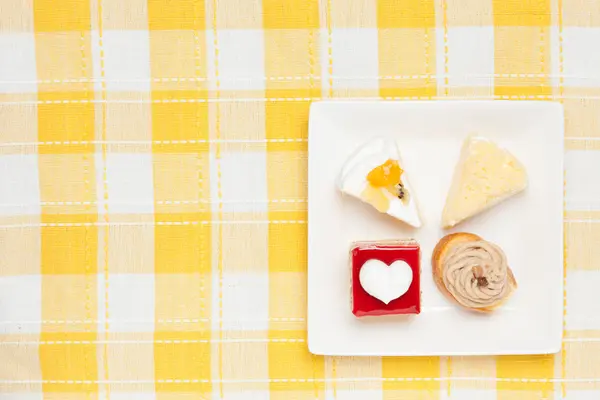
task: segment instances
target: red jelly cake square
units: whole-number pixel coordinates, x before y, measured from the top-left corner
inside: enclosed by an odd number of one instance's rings
[[[352,312],[356,317],[404,314],[419,314],[421,309],[420,300],[420,246],[415,240],[399,240],[397,241],[363,242],[355,242],[351,249],[351,277]]]

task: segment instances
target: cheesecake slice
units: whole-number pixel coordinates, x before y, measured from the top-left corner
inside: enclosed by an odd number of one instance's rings
[[[400,152],[396,141],[379,138],[362,145],[349,157],[343,167],[338,179],[338,186],[341,192],[356,198],[370,205],[380,212],[385,213],[413,227],[420,227],[422,223],[417,205],[416,197],[408,179],[405,167],[400,157]]]
[[[455,171],[442,216],[442,224],[444,228],[452,227],[461,222],[492,207],[525,189],[528,181],[526,172],[524,167],[516,157],[490,140],[482,137],[470,136],[464,142],[458,164]]]

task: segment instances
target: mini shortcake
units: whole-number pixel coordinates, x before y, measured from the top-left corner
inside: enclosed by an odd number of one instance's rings
[[[417,205],[416,197],[410,184],[400,156],[398,145],[395,141],[379,138],[362,145],[348,159],[344,165],[338,180],[339,189],[344,193],[357,198],[364,202],[369,204],[379,211],[387,214],[414,227],[420,227],[422,224]]]

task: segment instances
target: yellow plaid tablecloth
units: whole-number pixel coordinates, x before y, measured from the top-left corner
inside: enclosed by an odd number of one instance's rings
[[[598,399],[600,395],[600,79],[600,0],[0,0],[0,399],[8,399],[370,399]],[[565,340],[559,355],[529,357],[324,358],[309,355],[306,344],[306,276],[307,120],[310,101],[331,98],[452,99],[542,99],[562,101],[566,112],[566,197]]]

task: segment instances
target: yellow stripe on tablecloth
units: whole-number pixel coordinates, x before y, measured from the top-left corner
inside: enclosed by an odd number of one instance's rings
[[[434,0],[379,0],[377,3],[377,25],[379,29],[408,28],[434,28],[436,23],[435,17]]]
[[[64,341],[97,340],[96,326],[91,321],[96,319],[98,304],[97,284],[98,240],[98,228],[84,224],[80,226],[62,227],[41,227],[41,271],[44,275],[42,279],[42,319],[47,320],[74,320],[79,322],[68,327],[69,333],[64,332],[66,327],[42,324],[42,340],[60,340]],[[43,155],[39,159],[41,200],[46,201],[62,200],[66,196],[86,203],[83,214],[74,214],[67,217],[60,214],[42,214],[42,221],[58,222],[68,218],[70,222],[74,221],[84,223],[97,221],[96,207],[90,205],[95,199],[95,169],[90,156],[86,153],[71,155]],[[84,344],[65,343],[58,345],[40,345],[40,356],[42,379],[52,381],[96,381],[98,377],[97,350],[95,344]],[[85,384],[50,383],[42,385],[44,392],[79,392],[89,394],[97,391],[97,383]]]
[[[43,320],[79,321],[66,326],[42,323],[41,341],[59,340],[67,342],[57,345],[41,344],[39,351],[42,380],[58,382],[42,384],[44,392],[69,392],[84,393],[88,396],[97,391],[97,383],[67,384],[67,380],[95,382],[98,378],[97,348],[93,343],[86,344],[68,343],[67,341],[96,340],[96,326],[91,321],[96,319],[98,305],[97,286],[98,227],[84,225],[65,227],[43,227],[35,231],[40,232],[42,286],[41,316]],[[38,156],[40,196],[41,202],[58,202],[75,201],[83,204],[77,209],[81,214],[66,215],[69,211],[63,206],[49,209],[42,206],[41,222],[61,222],[65,219],[86,223],[97,221],[96,207],[92,204],[96,201],[94,158],[89,154],[90,147],[83,146],[66,151],[57,147],[43,155],[46,148],[41,148]],[[82,105],[43,105],[38,108],[38,137],[42,140],[88,140],[94,138],[93,116],[90,112],[90,104]],[[91,65],[86,48],[90,43],[84,34],[68,34],[76,40],[68,42],[73,48],[62,61],[66,71],[81,76],[91,77]],[[40,92],[39,99],[68,98],[90,98],[89,86],[84,85],[75,92]],[[37,36],[38,46],[44,46],[53,43],[64,43],[59,36],[45,33]],[[49,57],[39,57],[37,70],[43,70],[46,65],[51,69],[56,68],[56,61]],[[44,48],[38,47],[38,55]],[[56,214],[62,209],[64,214]]]
[[[370,0],[332,0],[332,10],[335,10],[332,14],[332,25],[335,29],[340,28],[377,28],[377,3]]]
[[[308,98],[303,101],[289,101],[267,102],[265,105],[265,130],[267,142],[267,148],[269,152],[282,151],[303,151],[307,150],[307,142],[300,139],[308,139],[308,129],[307,124],[311,100],[307,100],[320,95],[320,89],[286,89],[267,90],[265,94],[266,98]],[[287,141],[287,139],[299,139],[294,141]]]
[[[41,246],[42,261],[41,266],[41,273],[45,275],[77,275],[96,274],[98,270],[97,261],[98,235],[98,227],[85,225],[88,223],[97,221],[97,214],[77,214],[69,216],[69,221],[73,223],[81,223],[81,225],[64,227],[58,226],[45,226],[41,228],[42,237]],[[63,216],[44,215],[42,220],[47,221],[62,220]]]
[[[595,211],[587,212],[568,212],[565,224],[566,244],[566,268],[569,270],[600,270],[600,248],[597,246],[590,246],[590,243],[597,243],[600,239],[600,212]]]
[[[96,320],[98,305],[97,285],[98,229],[94,226],[81,225],[68,227],[43,227],[35,230],[40,236],[41,292],[42,290],[41,317],[44,321],[78,321],[67,325],[59,325],[42,322],[41,341],[61,340],[60,344],[40,344],[39,350],[41,377],[46,383],[41,386],[44,392],[84,393],[88,397],[97,391],[98,370],[97,349],[94,343],[70,343],[83,340],[92,341],[97,339],[96,325],[90,321]],[[36,52],[36,66],[38,78],[47,82],[38,84],[38,99],[41,103],[37,107],[37,140],[44,142],[55,141],[69,141],[86,142],[95,139],[94,122],[93,88],[90,80],[93,76],[91,48],[91,17],[89,1],[51,1],[43,0],[34,2],[34,21]],[[76,212],[82,213],[65,216],[72,211],[63,206],[42,208],[41,222],[61,222],[65,219],[87,223],[96,221],[96,176],[94,159],[91,153],[94,146],[84,144],[75,146],[41,146],[38,150],[40,201],[45,202],[81,202]],[[57,100],[80,101],[80,103],[50,103]],[[70,83],[54,84],[53,80],[61,80]],[[93,382],[70,384],[66,381]]]
[[[155,213],[162,214],[166,217],[171,214],[189,215],[179,220],[195,220],[199,218],[198,214],[204,215],[202,219],[210,219],[210,193],[210,163],[208,150],[207,144],[201,151],[188,151],[182,153],[175,150],[179,145],[174,145],[173,152],[153,152],[154,201],[158,203],[155,206]]]
[[[104,12],[102,0],[97,0],[97,7],[98,45],[100,60],[101,90],[100,119],[100,128],[101,152],[102,172],[101,176],[102,182],[103,211],[102,214],[103,222],[108,225],[110,223],[108,175],[107,172],[107,104],[106,106],[107,95],[105,49],[104,42]],[[102,230],[102,240],[103,248],[99,255],[102,262],[102,272],[104,280],[103,291],[104,305],[104,322],[103,326],[104,332],[104,338],[108,338],[111,326],[110,325],[110,284],[109,251],[109,227],[105,226]],[[112,377],[109,367],[110,366],[109,345],[105,342],[102,347],[103,372],[102,376],[104,380],[109,381]],[[103,388],[105,398],[110,399],[111,387],[109,384],[105,384]]]
[[[285,197],[306,199],[306,144],[304,140],[290,141],[286,139],[306,139],[308,114],[311,99],[321,97],[320,71],[319,4],[314,0],[306,2],[294,1],[269,0],[263,2],[264,65],[266,77],[293,77],[288,80],[266,80],[265,85],[265,98],[307,98],[302,101],[268,101],[264,103],[266,149],[267,193],[269,201]],[[269,317],[279,319],[269,322],[269,339],[277,339],[268,343],[268,376],[270,380],[270,398],[283,400],[289,398],[306,399],[322,398],[325,390],[325,358],[309,355],[305,341],[305,322],[279,322],[280,318],[291,318],[295,321],[304,321],[306,312],[306,276],[306,223],[301,223],[287,224],[268,224]],[[268,203],[269,220],[306,220],[306,212],[298,212],[296,205]]]
[[[36,73],[38,81],[38,93],[50,96],[46,98],[37,98],[41,100],[71,100],[86,101],[92,98],[88,95],[94,91],[92,43],[91,33],[87,30],[78,31],[43,32],[35,31],[35,45]],[[72,99],[66,92],[85,92],[82,94],[74,93]],[[54,98],[50,97],[52,93],[58,94]]]
[[[33,3],[34,25],[35,32],[53,32],[76,31],[89,31],[91,28],[91,12],[90,1],[70,0],[35,0]]]
[[[216,236],[216,245],[217,249],[216,262],[216,271],[218,279],[218,330],[217,335],[219,342],[217,345],[217,374],[219,381],[218,387],[220,399],[224,398],[223,378],[223,346],[221,342],[223,338],[223,234],[222,227],[220,224],[213,227],[213,236]],[[220,143],[221,135],[221,111],[220,102],[214,103],[214,124],[211,130],[216,141],[214,149],[214,166],[216,170],[217,184],[217,191],[216,195],[217,207],[217,213],[213,212],[212,220],[223,221],[223,198],[222,151]],[[219,39],[217,21],[217,0],[212,0],[212,20],[214,56],[215,90],[213,93],[213,97],[218,100],[221,95],[220,62]],[[214,193],[210,198],[214,198]]]
[[[163,331],[202,332],[210,332],[212,315],[211,311],[212,305],[211,297],[213,292],[211,281],[211,272],[157,274],[154,278],[155,284],[155,313],[156,323],[154,328],[155,332]],[[159,359],[156,363],[158,366]]]
[[[263,26],[265,30],[274,29],[315,29],[319,27],[319,9],[318,0],[262,0],[263,10]]]
[[[436,50],[435,29],[426,25],[420,28],[410,27],[383,29],[378,29],[379,63],[379,76],[393,76],[404,75],[415,76],[415,78],[397,80],[379,79],[379,95],[383,97],[411,97],[415,96],[427,98],[437,95],[436,70]]]
[[[494,34],[495,62],[495,73],[503,75],[495,77],[494,95],[553,95],[552,83],[549,77],[551,72],[550,53],[550,4],[549,0],[503,1],[494,0],[493,5],[495,30]],[[498,357],[496,361],[496,373],[498,378],[526,378],[539,379],[539,382],[498,381],[496,385],[499,399],[531,399],[550,396],[554,389],[554,383],[543,380],[555,378],[555,355],[549,356],[540,356]]]
[[[506,96],[522,95],[529,96],[548,96],[553,94],[550,78],[550,31],[548,26],[496,26],[495,31],[495,72],[504,76],[495,78],[495,95]]]
[[[554,390],[554,384],[553,379],[555,375],[555,355],[532,355],[530,356],[505,356],[497,357],[496,364],[496,373],[498,378],[505,379],[509,379],[509,381],[498,381],[496,386],[498,391],[498,399],[503,400],[524,399],[522,400],[545,398],[551,396]],[[524,378],[535,381],[518,381]]]
[[[549,26],[551,21],[550,4],[551,0],[492,0],[494,15],[494,26],[498,27],[501,26],[536,26],[545,27]]]
[[[493,26],[493,5],[491,0],[445,0],[444,2],[448,10],[448,25],[452,27],[486,26]]]
[[[300,223],[293,223],[289,224],[269,224],[269,272],[305,272],[307,267],[307,225]],[[272,212],[269,217],[270,220],[280,220],[281,217],[285,220],[306,221],[306,212]]]
[[[211,257],[210,257],[212,237],[212,227],[208,224],[199,224],[191,225],[156,225],[154,231],[155,243],[159,244],[155,248],[155,273],[159,274],[164,273],[168,274],[191,273],[205,273],[211,271]],[[193,217],[184,216],[180,216],[184,221],[195,220]],[[210,215],[204,218],[210,219]]]
[[[156,386],[157,398],[171,398],[176,394],[191,394],[201,397],[209,395],[213,388],[211,370],[211,347],[209,331],[187,332],[156,331],[154,337],[158,342],[154,344],[154,359],[155,367],[154,376],[157,381]]]
[[[450,395],[458,396],[458,392],[463,392],[466,390],[484,390],[493,391],[496,387],[496,359],[493,357],[479,357],[475,358],[467,356],[448,357],[451,361],[451,372],[446,375],[449,379],[448,382],[442,382],[442,388],[446,385],[446,390],[450,392]]]
[[[169,0],[148,0],[148,23],[150,31],[165,30],[202,30],[206,27],[205,12],[205,0],[189,0],[173,3]]]
[[[208,146],[206,142],[209,138],[209,104],[205,102],[170,102],[165,103],[155,103],[151,104],[152,114],[152,140],[165,142],[170,144],[153,144],[153,152],[190,153],[208,152]],[[203,90],[184,90],[158,91],[154,90],[152,94],[153,100],[186,99],[207,99],[208,92]],[[191,141],[196,143],[182,143],[186,141]]]
[[[592,0],[564,0],[563,3],[564,26],[585,28],[589,27],[594,28],[600,27],[600,3]]]
[[[440,399],[441,384],[438,380],[427,378],[439,378],[441,364],[440,357],[383,357],[381,362],[382,364],[382,378],[387,379],[383,382],[384,400],[401,399]],[[401,378],[424,378],[426,379],[406,380]]]
[[[325,385],[324,381],[325,373],[324,357],[311,355],[307,350],[304,331],[282,330],[269,330],[269,338],[276,340],[269,342],[269,377],[272,381],[270,385],[271,393],[271,398],[280,399],[290,398],[290,392],[294,392],[294,398],[301,399],[310,399],[321,398]]]
[[[0,229],[0,276],[4,276],[33,275],[40,273],[41,257],[41,240],[41,227],[24,228],[17,231],[4,229]],[[39,223],[39,216],[31,216],[26,218],[34,223]]]
[[[34,16],[31,10],[31,4],[20,0],[5,0],[2,4],[2,13],[0,13],[0,32],[7,33],[26,32],[30,32],[33,30],[34,22],[33,20]]]
[[[597,361],[600,356],[600,335],[598,330],[591,330],[587,331],[576,331],[568,332],[568,337],[564,344],[564,377],[565,381],[563,384],[566,395],[576,395],[577,391],[586,391],[595,393],[600,390],[600,363]]]
[[[40,142],[61,141],[59,142],[72,141],[87,142],[87,144],[75,145],[68,145],[40,146],[39,153],[44,154],[87,153],[92,153],[95,147],[88,143],[95,139],[95,104],[89,103],[61,104],[38,104],[38,137]],[[94,92],[80,91],[78,92],[40,92],[38,96],[40,101],[57,100],[91,100]]]
[[[43,381],[51,381],[42,384],[44,393],[58,392],[67,393],[74,392],[84,394],[87,398],[98,390],[98,369],[97,346],[94,342],[97,338],[97,332],[43,332],[40,340],[59,343],[43,343],[39,345],[39,354]]]

